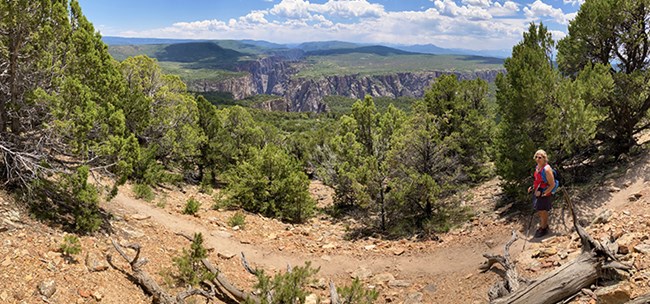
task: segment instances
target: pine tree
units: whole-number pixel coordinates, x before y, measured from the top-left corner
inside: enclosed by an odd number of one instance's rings
[[[268,145],[260,150],[252,148],[250,158],[242,161],[225,173],[223,177],[227,184],[225,191],[230,205],[238,206],[252,212],[256,212],[273,217],[277,217],[290,222],[300,223],[310,217],[315,207],[315,203],[308,193],[309,182],[307,175],[303,173],[298,161],[280,148],[274,145]]]
[[[647,85],[649,75],[648,68],[650,64],[650,30],[647,25],[650,14],[650,3],[645,0],[596,0],[586,2],[580,8],[575,19],[569,24],[569,34],[558,43],[558,64],[561,72],[576,79],[582,70],[588,69],[592,75],[599,71],[608,73],[614,83],[614,87],[605,87],[602,93],[592,103],[606,116],[598,128],[598,138],[606,144],[614,155],[624,153],[636,144],[635,135],[649,128],[648,119],[650,107],[650,89]],[[602,65],[608,68],[598,68],[597,65]]]

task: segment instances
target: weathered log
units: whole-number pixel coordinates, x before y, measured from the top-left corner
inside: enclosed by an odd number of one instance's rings
[[[555,303],[579,293],[582,289],[594,283],[602,276],[604,268],[612,268],[624,270],[629,270],[629,266],[619,263],[608,247],[593,239],[579,223],[571,202],[568,198],[568,195],[564,189],[564,198],[569,208],[573,221],[575,229],[581,239],[582,247],[582,253],[573,261],[529,283],[516,285],[516,282],[522,282],[522,280],[514,280],[518,275],[513,264],[509,262],[508,245],[506,245],[504,257],[484,255],[488,260],[481,270],[486,270],[496,263],[501,264],[506,270],[506,283],[502,282],[496,285],[489,292],[491,303],[495,304],[506,303],[519,304],[517,303],[528,304],[532,303],[547,304]]]
[[[504,297],[491,301],[495,304],[506,303],[532,303],[547,304],[556,303],[581,291],[583,288],[595,283],[599,276],[599,258],[590,252],[585,252],[569,263],[564,265],[558,269],[539,278],[523,288],[521,288]]]
[[[627,302],[626,304],[645,304],[650,303],[650,293],[644,295],[642,295],[632,300]]]

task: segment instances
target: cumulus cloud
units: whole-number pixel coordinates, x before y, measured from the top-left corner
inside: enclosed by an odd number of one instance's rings
[[[461,1],[463,4],[481,7],[486,8],[490,6],[491,4],[491,0],[463,0]]]
[[[175,23],[168,27],[141,31],[122,31],[116,35],[135,37],[183,38],[206,39],[254,39],[271,41],[281,43],[292,43],[319,40],[338,40],[369,43],[432,44],[450,48],[489,49],[507,49],[522,39],[522,33],[526,31],[530,21],[541,18],[546,18],[545,23],[550,24],[554,22],[565,24],[575,17],[575,13],[564,14],[561,10],[546,4],[540,0],[525,6],[509,0],[431,0],[430,6],[411,11],[388,11],[373,0],[331,0],[318,4],[305,0],[281,0],[267,10],[255,10],[241,16],[235,16],[227,20],[206,20]],[[564,32],[554,26],[553,37],[559,39],[565,36]]]
[[[554,8],[554,7],[545,3],[540,0],[536,0],[536,1],[529,5],[528,7],[524,8],[524,12],[527,17],[534,19],[538,19],[542,17],[551,17],[557,22],[561,24],[568,24],[567,20],[562,10],[558,8]]]
[[[511,16],[516,15],[519,10],[519,6],[517,3],[510,1],[506,1],[502,4],[497,2],[494,3],[492,7],[489,8],[489,11],[492,16]]]
[[[584,0],[563,0],[563,3],[566,4],[570,4],[574,6],[579,6],[583,4],[584,2]]]
[[[437,0],[433,3],[440,13],[440,14],[453,17],[465,17],[469,19],[484,20],[491,19],[492,16],[486,9],[479,7],[471,5],[459,6],[452,0]]]

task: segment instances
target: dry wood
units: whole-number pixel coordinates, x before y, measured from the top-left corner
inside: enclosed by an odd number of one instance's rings
[[[645,304],[650,303],[650,293],[648,294],[642,295],[638,297],[633,300],[627,302],[626,304]]]

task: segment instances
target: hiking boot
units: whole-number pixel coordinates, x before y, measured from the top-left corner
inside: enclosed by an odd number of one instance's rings
[[[545,236],[548,232],[548,227],[544,228],[540,228],[536,231],[534,236],[535,238],[539,238]]]

